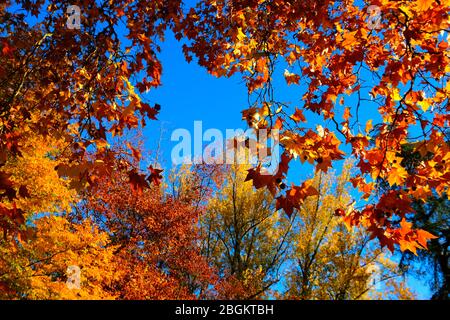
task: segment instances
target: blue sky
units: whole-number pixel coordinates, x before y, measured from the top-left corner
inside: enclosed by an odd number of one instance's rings
[[[168,32],[166,41],[162,45],[162,52],[159,56],[163,64],[162,87],[152,90],[144,96],[154,103],[160,103],[161,111],[158,117],[159,122],[149,122],[144,131],[147,145],[152,149],[158,141],[161,127],[164,133],[162,141],[163,153],[161,163],[162,167],[171,166],[170,152],[177,142],[170,142],[171,132],[178,128],[183,128],[193,132],[194,121],[203,121],[203,132],[210,128],[216,128],[224,132],[228,129],[246,128],[246,122],[242,121],[240,111],[247,107],[247,90],[241,79],[237,76],[230,78],[217,78],[208,74],[205,69],[199,67],[194,63],[187,64],[181,50],[181,46],[174,38],[171,32]]]

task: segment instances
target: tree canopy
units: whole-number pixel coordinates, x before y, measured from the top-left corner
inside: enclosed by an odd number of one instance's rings
[[[69,298],[73,292],[58,291],[67,262],[80,263],[102,254],[100,265],[90,265],[80,297],[123,298],[150,297],[187,298],[215,295],[225,268],[241,282],[246,271],[261,266],[262,287],[268,284],[268,277],[277,263],[267,263],[268,256],[251,247],[240,247],[241,240],[272,244],[298,213],[323,194],[316,179],[339,165],[343,159],[355,158],[354,171],[347,178],[359,195],[346,204],[336,200],[330,209],[349,229],[354,228],[393,252],[396,248],[416,254],[437,236],[448,245],[448,229],[440,207],[449,201],[450,171],[449,133],[450,123],[450,0],[318,0],[201,0],[190,3],[186,1],[103,0],[79,1],[79,27],[71,26],[67,1],[7,0],[0,6],[0,225],[2,232],[0,271],[0,294],[8,297]],[[156,120],[161,106],[144,94],[160,86],[163,67],[159,53],[168,31],[181,43],[186,61],[197,64],[216,77],[241,76],[248,92],[249,104],[238,114],[258,136],[260,130],[279,133],[278,171],[269,174],[263,161],[246,169],[244,181],[251,181],[257,192],[245,185],[244,196],[236,198],[230,183],[219,194],[201,182],[208,171],[198,172],[186,198],[179,198],[167,191],[161,167],[142,168],[143,148],[124,133],[135,131]],[[205,222],[225,248],[233,242],[234,251],[215,256],[211,264],[198,247],[198,236]],[[122,265],[135,266],[144,270],[133,277],[112,272],[110,260],[121,257]],[[295,163],[316,173],[305,180],[293,179],[291,167]],[[241,234],[248,221],[259,224],[250,240]],[[276,89],[280,79],[296,99],[293,103]],[[245,209],[241,220],[232,217],[238,205]],[[286,214],[282,223],[275,219],[279,209]],[[252,259],[241,255],[242,249],[254,252]],[[356,237],[351,231],[340,230],[342,237]],[[275,199],[263,205],[259,197]],[[148,286],[150,277],[158,284]],[[113,147],[120,138],[122,146]],[[193,264],[189,255],[200,262]],[[336,229],[337,221],[328,228]]]

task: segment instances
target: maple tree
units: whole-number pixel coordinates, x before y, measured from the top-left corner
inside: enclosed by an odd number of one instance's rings
[[[144,1],[86,1],[79,5],[84,13],[82,20],[83,30],[67,28],[66,1],[54,1],[49,4],[44,1],[8,1],[0,7],[0,83],[0,189],[5,191],[0,196],[13,199],[17,189],[22,187],[8,178],[2,168],[7,158],[20,157],[22,150],[20,142],[30,133],[62,139],[65,146],[64,151],[60,156],[67,162],[58,167],[58,172],[61,176],[70,177],[75,188],[81,189],[93,184],[98,174],[107,174],[112,168],[112,154],[107,141],[112,137],[121,135],[124,131],[145,124],[146,119],[155,119],[160,106],[143,101],[139,94],[160,84],[161,65],[155,56],[159,48],[152,38],[163,37],[164,30],[179,19],[180,1],[155,1],[151,3]],[[131,182],[147,188],[149,183],[141,173],[129,172]],[[118,35],[117,27],[126,20],[128,34]],[[143,72],[147,75],[131,84],[130,78]],[[35,25],[29,23],[31,17],[37,17],[43,15]],[[158,177],[157,173],[151,172],[151,183]],[[95,154],[87,158],[87,150],[95,150]],[[139,153],[131,149],[132,154],[138,157]],[[124,47],[124,37],[128,42]]]
[[[243,117],[253,129],[280,129],[280,143],[284,149],[280,170],[270,178],[260,173],[261,167],[250,171],[249,176],[257,187],[268,187],[278,198],[278,206],[291,215],[307,197],[316,194],[309,181],[282,191],[279,181],[286,179],[289,163],[294,157],[325,172],[337,161],[350,154],[356,158],[359,171],[351,180],[369,203],[346,214],[342,208],[335,212],[343,216],[353,225],[362,225],[385,246],[392,250],[397,243],[401,249],[415,252],[417,248],[426,248],[426,241],[434,237],[429,233],[411,228],[407,221],[398,226],[398,221],[413,213],[412,200],[425,200],[432,186],[439,194],[448,194],[450,174],[448,136],[442,129],[449,126],[449,59],[448,40],[450,28],[448,13],[450,2],[445,0],[390,1],[386,0],[366,1],[343,0],[307,1],[276,1],[254,0],[228,1],[204,0],[191,9],[179,30],[178,36],[188,38],[184,51],[188,61],[194,58],[213,75],[226,76],[241,73],[247,85],[251,100],[249,108],[243,111]],[[413,173],[407,173],[401,164],[401,146],[407,143],[415,143],[415,152],[432,155]],[[292,89],[298,84],[299,104],[291,105],[278,97],[273,83],[281,74]],[[375,185],[378,179],[386,179],[390,184],[407,187],[377,195]],[[364,119],[364,110],[376,110],[378,118]],[[314,115],[321,117],[325,126],[307,123]],[[377,7],[380,16],[373,16],[368,10],[369,5]]]
[[[85,199],[72,216],[75,221],[91,217],[99,228],[108,234],[111,244],[116,247],[114,251],[114,258],[121,267],[123,276],[115,285],[117,296],[122,299],[194,299],[202,288],[202,297],[209,296],[208,285],[214,282],[214,273],[200,253],[197,224],[199,217],[199,213],[195,208],[195,201],[186,199],[182,201],[165,192],[163,188],[155,186],[150,189],[130,189],[128,183],[128,173],[133,165],[129,163],[124,166],[126,159],[119,159],[118,167],[112,177],[102,177],[92,189],[84,197]]]

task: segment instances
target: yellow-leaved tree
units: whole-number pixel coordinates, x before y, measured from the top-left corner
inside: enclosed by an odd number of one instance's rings
[[[348,300],[389,298],[394,299],[412,299],[415,295],[408,290],[395,262],[388,257],[386,251],[379,248],[363,230],[352,228],[346,225],[334,215],[336,208],[346,207],[349,213],[353,208],[354,204],[350,194],[349,181],[353,161],[345,161],[341,174],[337,176],[332,172],[327,173],[317,172],[313,178],[314,186],[318,191],[318,195],[308,198],[293,215],[293,223],[295,232],[293,253],[286,277],[287,290],[283,297],[291,299],[321,299],[329,300],[344,299]]]
[[[51,216],[46,216],[35,220],[34,234],[30,239],[12,242],[2,242],[0,246],[1,261],[0,266],[0,280],[7,290],[0,290],[0,299],[82,299],[112,299],[116,296],[111,292],[115,281],[119,279],[120,273],[114,260],[114,246],[109,246],[109,239],[107,234],[96,229],[88,218],[80,224],[71,223],[65,217]]]
[[[255,190],[250,181],[245,181],[249,167],[245,165],[230,165],[223,172],[223,184],[219,186],[207,204],[206,211],[201,217],[201,228],[203,252],[216,268],[221,280],[217,288],[219,298],[244,299],[253,299],[267,297],[272,287],[279,282],[280,268],[289,255],[288,251],[291,241],[291,223],[282,213],[276,211],[273,196],[266,190]]]
[[[77,200],[77,195],[70,187],[70,180],[59,177],[55,169],[60,163],[59,158],[64,146],[59,140],[37,136],[31,133],[21,140],[21,156],[8,159],[2,168],[9,179],[18,186],[14,200],[8,201],[4,200],[0,205],[0,209],[10,210],[13,214],[2,216],[3,236],[0,240],[0,299],[103,299],[114,298],[109,292],[113,282],[119,275],[112,260],[114,247],[108,245],[109,240],[107,234],[96,229],[88,218],[79,224],[70,222],[63,216]],[[19,226],[14,233],[9,226],[16,222]]]
[[[34,213],[45,212],[58,212],[70,210],[70,206],[76,199],[76,193],[69,186],[70,180],[59,177],[55,169],[60,163],[60,156],[62,152],[66,147],[62,141],[54,138],[37,136],[31,133],[23,137],[20,142],[21,146],[21,155],[17,157],[10,157],[6,162],[2,168],[4,172],[15,185],[19,186],[14,201],[16,207],[24,212],[26,218],[31,217]],[[8,206],[12,206],[12,201],[7,204],[4,200],[2,203]]]

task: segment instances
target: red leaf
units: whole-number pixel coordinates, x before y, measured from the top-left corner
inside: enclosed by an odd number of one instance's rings
[[[162,179],[163,178],[161,174],[163,171],[164,170],[152,168],[154,167],[152,166],[149,167],[150,174],[147,178],[147,180],[150,184],[154,183],[155,185],[159,186]]]
[[[141,194],[144,188],[148,188],[149,186],[147,181],[145,177],[145,175],[141,174],[138,173],[136,169],[132,169],[129,173],[128,171],[129,181],[132,189],[140,194]]]

